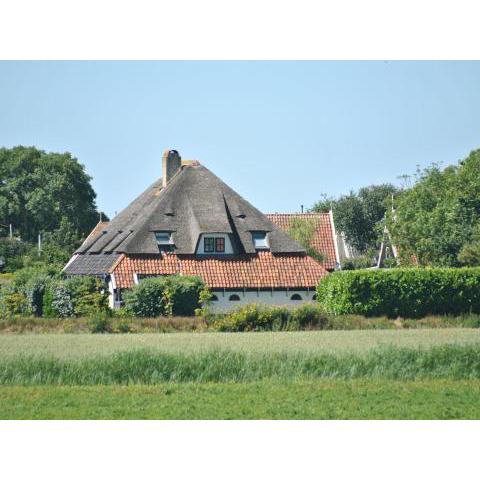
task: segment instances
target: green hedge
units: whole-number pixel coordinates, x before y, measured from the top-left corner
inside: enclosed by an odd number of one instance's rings
[[[200,307],[200,293],[204,288],[204,284],[200,277],[188,276],[171,275],[167,276],[147,279],[140,281],[140,283],[124,294],[125,309],[129,314],[142,317],[152,317],[164,315],[193,315],[196,309]]]
[[[404,317],[419,318],[427,315],[444,314],[480,313],[480,268],[441,268],[423,269],[415,268],[405,269],[400,268],[389,270],[373,270],[336,272],[323,279],[317,287],[317,298],[321,306],[330,314],[359,314],[369,316],[378,316],[385,315],[391,318]]]

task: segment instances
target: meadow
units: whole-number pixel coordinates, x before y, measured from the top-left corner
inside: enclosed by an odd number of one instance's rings
[[[255,353],[361,353],[375,348],[392,346],[412,348],[428,348],[434,346],[448,344],[480,344],[480,329],[455,328],[435,329],[376,330],[266,332],[219,333],[221,332],[146,334],[18,334],[0,335],[0,360],[19,354],[49,356],[66,359],[96,356],[109,356],[115,353],[129,351],[136,349],[147,349],[155,352],[176,353],[198,352],[215,349],[226,350],[250,354]]]
[[[462,328],[433,329],[225,333],[107,334],[0,334],[0,418],[252,418],[480,418],[480,330]]]

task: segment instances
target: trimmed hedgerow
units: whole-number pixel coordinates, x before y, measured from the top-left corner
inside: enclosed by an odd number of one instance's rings
[[[124,293],[125,309],[130,315],[145,317],[154,317],[164,315],[194,315],[196,309],[200,308],[200,293],[204,287],[204,283],[200,277],[190,276],[171,275],[162,277],[151,278],[143,280],[129,291]]]
[[[426,269],[414,268],[400,268],[389,270],[372,270],[336,272],[323,279],[317,287],[317,298],[320,304],[330,314],[358,314],[368,316],[378,316],[385,315],[391,318],[400,317],[420,318],[428,315],[443,314],[458,315],[464,313],[480,313],[480,268],[431,268]]]

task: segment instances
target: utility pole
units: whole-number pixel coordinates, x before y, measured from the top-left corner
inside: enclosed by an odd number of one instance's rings
[[[13,238],[13,232],[12,225],[10,222],[9,227],[9,232],[10,240],[14,239]]]
[[[39,233],[38,236],[38,256],[41,256],[42,247],[41,242],[41,233]]]

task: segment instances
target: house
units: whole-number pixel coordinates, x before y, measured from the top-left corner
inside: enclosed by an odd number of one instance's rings
[[[260,303],[280,305],[297,305],[314,299],[316,285],[338,262],[338,253],[333,241],[327,245],[327,260],[323,265],[308,256],[304,248],[287,234],[279,217],[264,215],[197,161],[183,161],[176,150],[168,150],[163,156],[162,163],[163,175],[127,207],[109,222],[99,223],[72,257],[64,269],[66,275],[100,275],[108,284],[113,308],[122,304],[122,292],[148,277],[175,274],[200,276],[213,293],[213,311],[223,311],[245,303]],[[325,222],[321,217],[322,229],[329,232],[329,240],[334,232],[333,222]]]

